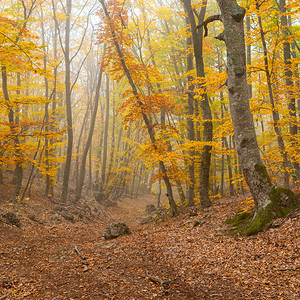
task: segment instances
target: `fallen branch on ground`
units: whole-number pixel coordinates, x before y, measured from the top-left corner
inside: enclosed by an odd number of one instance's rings
[[[146,270],[146,274],[149,280],[156,284],[159,284],[160,285],[163,292],[165,292],[165,288],[168,288],[170,284],[170,281],[168,280],[164,280],[157,277],[151,276]]]
[[[76,253],[81,259],[86,260],[86,257],[81,254],[76,244],[74,247],[75,254]]]
[[[295,270],[300,269],[300,266],[295,266],[297,267],[283,268],[277,269],[277,271],[297,271]]]

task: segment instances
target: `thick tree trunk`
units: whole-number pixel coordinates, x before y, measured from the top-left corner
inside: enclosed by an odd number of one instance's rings
[[[289,189],[283,188],[277,188],[273,185],[260,157],[252,115],[250,110],[248,88],[246,78],[246,61],[244,31],[243,21],[245,13],[245,9],[239,6],[235,0],[216,0],[221,10],[221,17],[224,27],[224,32],[217,37],[225,42],[227,50],[227,68],[228,76],[227,81],[231,113],[239,159],[245,178],[255,202],[255,215],[251,222],[243,230],[244,235],[254,234],[262,230],[269,221],[276,216],[281,217],[299,205],[300,199],[292,193]]]

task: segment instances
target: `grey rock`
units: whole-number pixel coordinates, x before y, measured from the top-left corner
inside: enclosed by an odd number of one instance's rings
[[[63,222],[62,221],[62,217],[57,213],[51,216],[51,220],[57,223]]]
[[[116,222],[118,223],[110,223],[106,228],[103,233],[103,237],[107,240],[117,238],[120,236],[126,235],[127,234],[131,234],[131,232],[127,225],[125,223],[121,222]]]
[[[15,213],[11,212],[6,212],[8,213],[5,213],[0,216],[3,222],[9,224],[9,225],[13,225],[19,227],[21,226],[20,219]]]

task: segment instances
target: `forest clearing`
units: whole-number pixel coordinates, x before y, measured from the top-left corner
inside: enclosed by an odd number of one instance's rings
[[[268,299],[289,300],[300,299],[300,239],[299,235],[300,197],[300,0],[1,0],[0,17],[0,299],[96,299],[198,299]]]
[[[146,204],[155,204],[156,198],[150,195],[142,196],[135,199],[125,199],[114,207],[106,208],[106,215],[101,214],[101,205],[97,206],[100,213],[89,214],[73,223],[64,219],[50,218],[57,214],[52,210],[55,205],[38,193],[29,200],[15,205],[14,209],[20,212],[21,228],[5,224],[0,226],[0,270],[0,299],[102,299],[127,299],[221,299],[280,299],[287,300],[300,299],[300,210],[281,222],[280,227],[267,230],[255,236],[248,237],[234,236],[224,230],[229,228],[225,223],[226,218],[234,216],[234,212],[244,207],[246,199],[242,197],[224,198],[216,200],[211,208],[203,210],[198,206],[191,209],[183,209],[176,218],[168,216],[163,220],[146,224],[140,224]],[[133,233],[111,240],[104,240],[102,234],[108,222],[121,220],[127,223]],[[0,211],[10,206],[3,199],[3,192],[1,196]]]

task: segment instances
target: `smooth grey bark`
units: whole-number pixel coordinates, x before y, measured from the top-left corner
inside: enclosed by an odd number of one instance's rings
[[[196,68],[197,76],[203,78],[205,77],[204,69],[203,54],[202,48],[203,46],[203,31],[202,27],[197,28],[194,14],[191,4],[191,0],[183,0],[184,5],[186,10],[191,27],[195,60],[196,64]],[[210,179],[209,181],[210,175],[211,153],[212,145],[205,145],[202,150],[201,160],[200,165],[200,181],[199,190],[201,205],[204,208],[213,205],[209,197]],[[203,133],[203,138],[204,142],[211,142],[213,136],[212,117],[209,103],[207,94],[204,91],[201,96],[202,96],[200,103],[201,108],[203,117],[203,124],[204,128]],[[206,2],[205,2],[198,17],[200,25],[204,19],[206,7]]]
[[[217,0],[222,13],[221,18],[224,25],[224,30],[217,38],[225,42],[227,50],[227,82],[229,97],[231,114],[239,159],[247,182],[251,192],[254,196],[256,206],[260,206],[269,201],[269,194],[271,187],[268,182],[264,185],[265,180],[260,181],[260,175],[255,171],[255,166],[263,166],[259,151],[254,124],[253,117],[250,110],[248,88],[246,77],[246,62],[244,33],[243,20],[245,13],[245,9],[239,6],[235,0]]]
[[[243,21],[245,13],[245,9],[239,6],[235,0],[216,0],[221,10],[221,19],[224,26],[224,30],[217,38],[225,42],[227,50],[227,72],[228,76],[227,81],[231,114],[233,124],[237,150],[241,167],[255,203],[255,214],[253,219],[243,232],[246,235],[258,233],[273,218],[283,216],[300,204],[300,200],[291,190],[284,188],[276,188],[272,183],[260,156],[255,130],[253,118],[250,110],[248,88],[246,78],[246,60],[244,30]]]
[[[152,144],[154,149],[158,151],[156,144],[156,139],[154,130],[153,125],[148,115],[144,111],[144,104],[140,99],[138,91],[130,72],[126,64],[119,44],[113,27],[112,27],[110,15],[106,7],[104,0],[99,0],[102,5],[105,15],[108,20],[110,25],[110,29],[113,37],[113,42],[117,52],[119,58],[121,62],[122,67],[130,85],[133,93],[142,112],[143,120],[145,124]],[[164,163],[161,161],[159,161],[159,164],[167,190],[167,194],[169,202],[172,215],[177,215],[177,209],[176,204],[173,197],[172,187],[167,174],[167,170]]]

